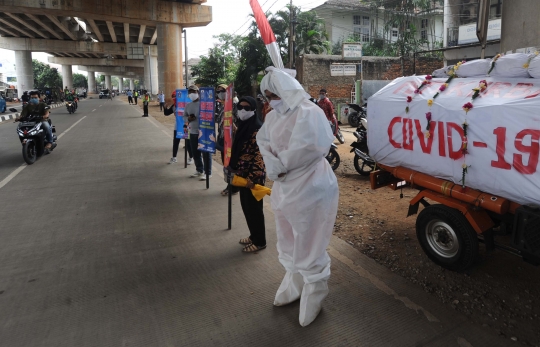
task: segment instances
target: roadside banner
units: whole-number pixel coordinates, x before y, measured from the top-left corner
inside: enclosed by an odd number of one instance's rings
[[[215,143],[216,142],[215,133],[214,107],[215,103],[215,93],[213,87],[204,87],[200,89],[200,112],[199,127],[198,150],[203,152],[214,153],[216,152]]]
[[[187,104],[191,101],[188,97],[188,93],[187,89],[177,89],[176,92],[176,127],[177,131],[176,134],[176,138],[183,139],[188,138],[188,127],[184,128],[185,123],[184,118],[184,111]]]
[[[223,126],[224,136],[224,167],[228,167],[230,159],[233,141],[233,137],[232,133],[233,129],[233,100],[234,88],[233,84],[228,86],[226,92],[226,96],[224,110]]]
[[[376,161],[389,166],[401,166],[508,199],[521,204],[540,206],[540,178],[539,174],[540,144],[540,79],[482,77],[478,78],[456,78],[452,80],[434,78],[428,80],[427,75],[398,78],[369,98],[367,112],[369,153]]]

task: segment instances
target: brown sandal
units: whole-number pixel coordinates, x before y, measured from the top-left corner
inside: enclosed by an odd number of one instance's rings
[[[239,243],[244,245],[248,245],[252,243],[251,239],[249,238],[251,237],[248,237],[240,239]]]
[[[243,248],[242,252],[249,253],[257,252],[258,251],[266,248],[266,245],[262,246],[257,246],[251,243],[252,244],[250,244]]]

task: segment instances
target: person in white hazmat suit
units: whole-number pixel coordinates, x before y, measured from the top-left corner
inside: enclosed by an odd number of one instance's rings
[[[300,308],[299,321],[302,326],[307,326],[316,318],[329,291],[327,283],[330,275],[330,258],[326,251],[330,241],[337,213],[339,192],[336,178],[329,164],[325,158],[330,148],[334,138],[323,110],[309,100],[309,96],[294,78],[282,70],[271,67],[261,83],[261,91],[265,93],[273,109],[266,117],[265,123],[258,132],[257,142],[264,160],[268,175],[274,182],[271,198],[271,203],[275,215],[279,260],[286,270],[285,276],[275,296],[274,305],[282,306],[300,299]]]

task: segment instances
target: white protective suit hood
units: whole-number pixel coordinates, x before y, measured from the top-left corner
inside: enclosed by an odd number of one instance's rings
[[[261,90],[263,93],[267,90],[275,94],[281,98],[285,106],[282,111],[281,109],[275,110],[280,114],[285,114],[288,110],[293,110],[306,99],[309,100],[310,96],[305,91],[298,81],[288,73],[286,71],[273,67],[266,68],[267,73],[261,81]]]

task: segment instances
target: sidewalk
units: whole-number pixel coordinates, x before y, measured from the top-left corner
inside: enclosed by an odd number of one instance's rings
[[[329,282],[330,293],[318,318],[304,329],[298,324],[299,302],[283,307],[272,306],[274,296],[285,272],[277,258],[275,224],[268,198],[264,199],[268,248],[255,254],[243,254],[238,240],[249,235],[238,197],[233,197],[232,230],[227,230],[227,199],[218,193],[225,187],[221,166],[214,161],[210,189],[205,189],[205,182],[189,178],[194,168],[183,169],[183,158],[178,164],[168,165],[172,143],[172,131],[152,117],[143,118],[139,109],[118,101],[90,101],[100,111],[92,113],[62,138],[64,150],[28,168],[2,189],[0,199],[12,203],[0,212],[0,238],[0,346],[142,346],[337,346],[398,347],[411,346],[456,347],[506,346],[509,342],[469,322],[400,277],[360,253],[339,238],[333,237],[328,251],[332,259],[332,275]],[[20,219],[20,205],[36,214]],[[50,180],[34,185],[37,172]],[[40,198],[28,199],[28,194],[37,192]]]

